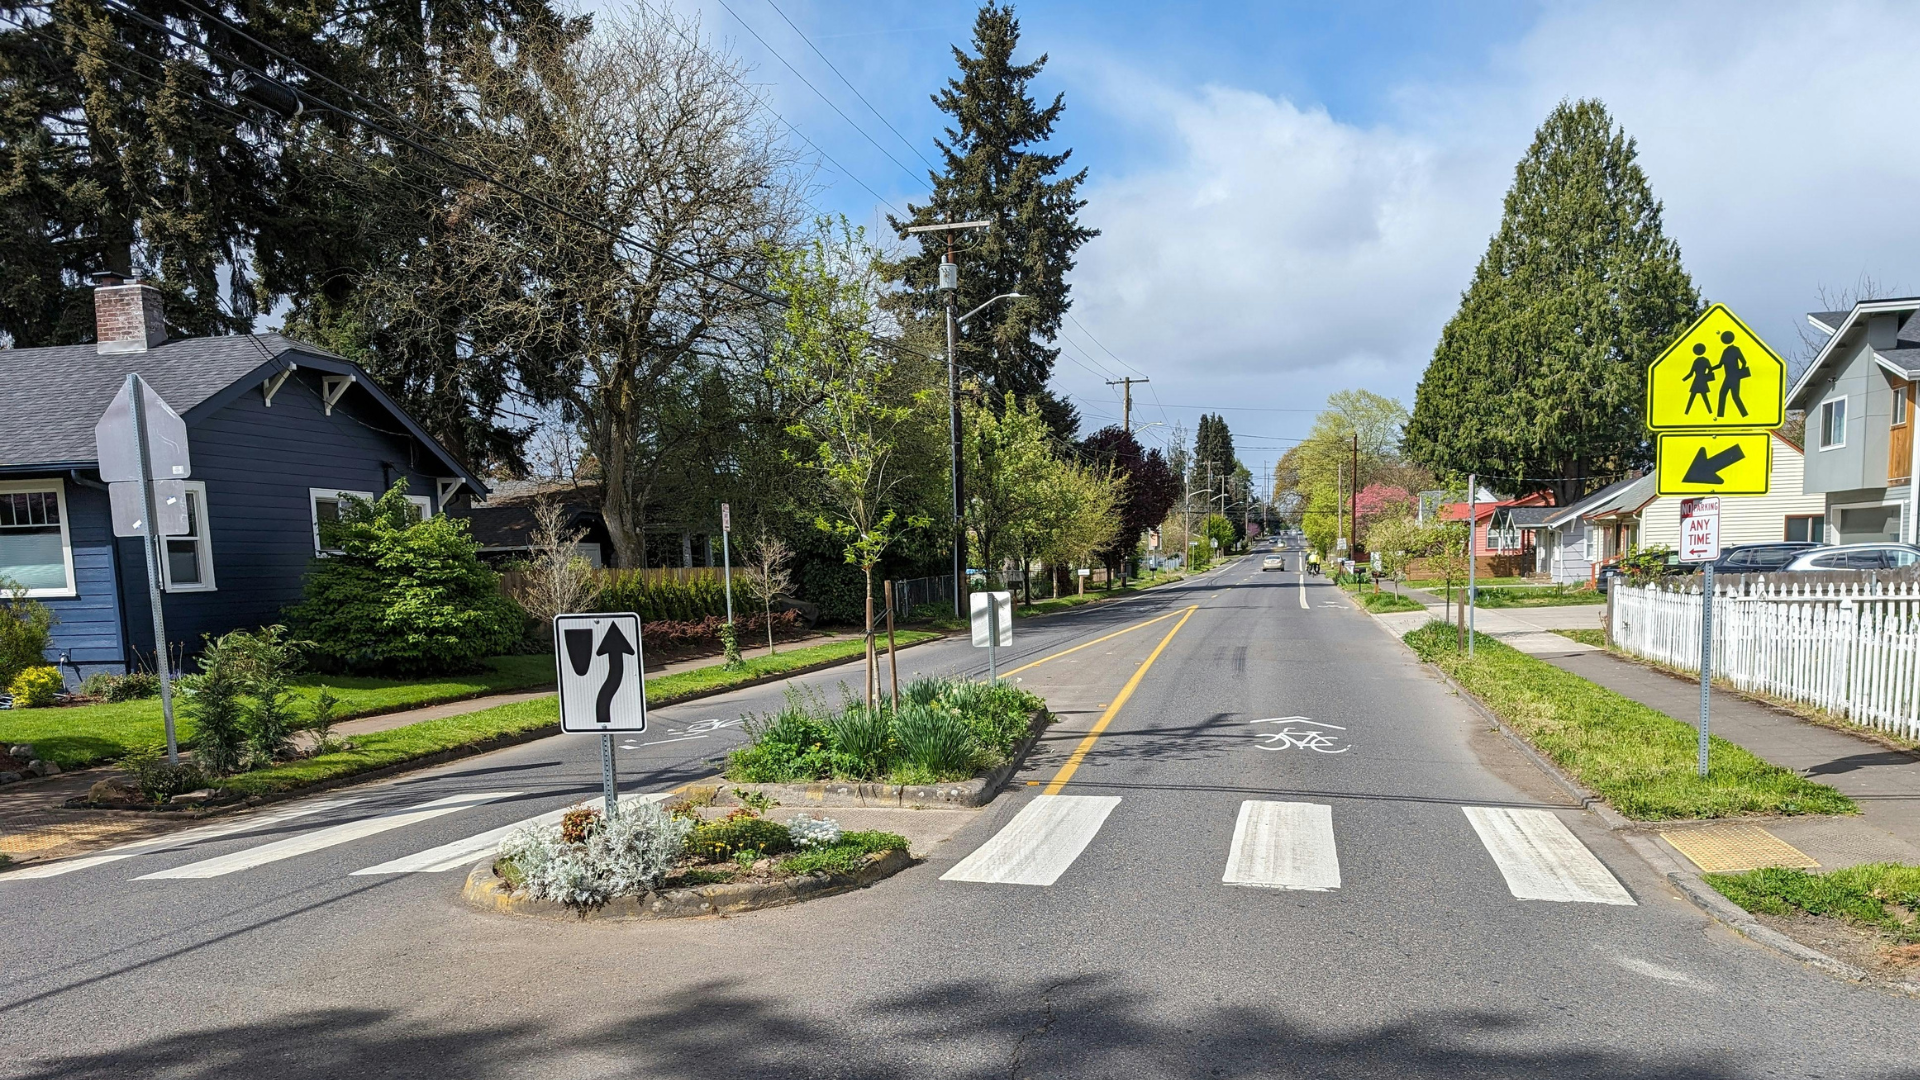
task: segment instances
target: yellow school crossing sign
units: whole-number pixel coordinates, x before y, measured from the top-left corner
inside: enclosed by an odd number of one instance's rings
[[[1662,495],[1760,495],[1768,493],[1773,436],[1767,431],[1751,432],[1689,432],[1661,433],[1658,438],[1658,492]]]
[[[1696,429],[1771,429],[1783,423],[1786,366],[1782,360],[1724,305],[1714,304],[1662,353],[1648,368],[1646,423],[1651,431]]]
[[[1646,425],[1658,434],[1658,493],[1662,495],[1765,495],[1769,488],[1772,445],[1768,431],[1783,423],[1786,367],[1783,361],[1723,304],[1713,304],[1648,367]]]

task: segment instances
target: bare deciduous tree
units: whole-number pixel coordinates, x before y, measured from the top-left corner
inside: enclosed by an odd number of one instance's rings
[[[771,608],[774,603],[787,598],[791,590],[791,575],[792,549],[784,540],[763,530],[742,552],[743,560],[739,571],[747,591],[762,602],[766,620],[767,639],[770,654],[775,651]]]
[[[577,545],[584,533],[567,528],[565,509],[557,500],[544,496],[534,504],[535,527],[531,538],[531,563],[515,598],[543,626],[543,632],[550,635],[554,616],[579,611],[593,602],[599,588],[596,574],[587,559],[578,554]]]

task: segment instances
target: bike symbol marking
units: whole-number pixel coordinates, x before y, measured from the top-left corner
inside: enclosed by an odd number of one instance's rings
[[[1304,716],[1256,719],[1249,724],[1281,724],[1285,726],[1279,730],[1255,735],[1256,744],[1260,749],[1273,751],[1304,749],[1327,754],[1344,753],[1351,749],[1351,745],[1341,745],[1344,736],[1333,733],[1347,730],[1342,726],[1313,721]]]

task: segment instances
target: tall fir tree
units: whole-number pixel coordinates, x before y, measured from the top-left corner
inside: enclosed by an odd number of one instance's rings
[[[1637,161],[1636,145],[1596,99],[1559,104],[1540,126],[1505,198],[1503,219],[1442,337],[1418,389],[1404,445],[1412,458],[1442,474],[1476,472],[1517,493],[1548,491],[1562,505],[1653,460],[1643,417],[1646,365],[1700,310],[1700,297],[1682,265],[1678,245],[1662,232],[1662,209]]]
[[[1052,346],[1071,302],[1065,276],[1074,267],[1076,250],[1099,233],[1078,224],[1077,213],[1086,203],[1077,195],[1087,171],[1060,175],[1072,151],[1043,152],[1064,107],[1063,94],[1041,108],[1028,92],[1047,61],[1046,54],[1025,65],[1013,63],[1020,28],[1012,8],[989,1],[976,14],[972,55],[957,46],[952,50],[960,73],[932,101],[954,121],[937,145],[944,159],[944,171],[932,173],[933,196],[926,205],[909,204],[910,219],[889,218],[894,227],[982,219],[994,222],[988,229],[952,236],[961,276],[955,303],[962,313],[994,296],[1017,291],[1023,298],[983,312],[959,332],[957,351],[961,364],[985,376],[995,401],[1008,394],[1037,402],[1057,437],[1070,440],[1079,423],[1074,409],[1046,388],[1060,350]],[[948,248],[948,234],[923,234],[919,251],[893,265],[892,274],[910,290],[904,298],[918,317],[943,318],[945,296],[936,291],[938,265]]]

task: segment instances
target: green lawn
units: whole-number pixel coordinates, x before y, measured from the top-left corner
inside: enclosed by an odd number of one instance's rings
[[[1472,660],[1455,648],[1456,628],[1432,623],[1405,635],[1406,642],[1424,659],[1435,664],[1488,705],[1531,744],[1630,819],[1655,820],[1709,818],[1762,813],[1791,814],[1855,813],[1858,807],[1842,793],[1760,759],[1747,750],[1716,737],[1711,740],[1709,777],[1696,775],[1697,733],[1689,725],[1480,634]]]
[[[1737,874],[1706,874],[1708,883],[1746,911],[1783,916],[1798,912],[1834,918],[1854,925],[1883,931],[1900,943],[1920,942],[1920,924],[1909,914],[1920,906],[1920,867],[1877,862],[1818,874],[1795,868],[1765,868]]]
[[[1482,577],[1475,580],[1478,587],[1520,585],[1526,583],[1524,578],[1513,576],[1504,577]],[[1433,578],[1427,579],[1410,579],[1403,582],[1407,587],[1445,591],[1447,583],[1444,579]],[[1456,591],[1464,587],[1465,583],[1463,578],[1454,582],[1454,587]]]
[[[1477,606],[1491,609],[1581,605],[1597,605],[1605,603],[1606,594],[1596,589],[1570,587],[1565,585],[1514,587],[1477,588]]]
[[[1606,646],[1605,631],[1600,629],[1580,628],[1576,629],[1560,628],[1550,631],[1556,634],[1563,636],[1580,643],[1601,648]]]
[[[1015,617],[1020,618],[1049,614],[1102,600],[1131,596],[1149,589],[1182,580],[1185,574],[1171,573],[1152,581],[1139,578],[1132,579],[1130,584],[1123,588],[1090,591],[1082,595],[1070,595],[1037,601],[1031,605],[1020,605],[1016,594]]]
[[[1363,590],[1355,596],[1369,613],[1381,613],[1425,610],[1425,606],[1417,601],[1394,592],[1383,591],[1378,593]]]
[[[135,747],[164,743],[164,722],[158,698],[129,702],[0,711],[0,743],[32,743],[43,756],[67,769],[120,758]],[[344,676],[304,676],[295,680],[296,712],[303,715],[323,684],[340,698],[342,719],[379,714],[508,691],[551,686],[555,677],[551,655],[495,657],[486,661],[487,670],[476,674],[415,681]],[[184,742],[192,732],[177,695],[175,700],[179,739]]]
[[[550,696],[352,737],[354,748],[229,777],[222,786],[243,795],[280,792],[398,764],[439,753],[545,728],[558,730],[556,699]],[[812,665],[859,656],[865,647],[861,640],[853,640],[797,649],[747,661],[744,668],[728,672],[723,664],[647,679],[648,705],[658,707]],[[900,631],[895,638],[901,646],[940,636],[925,631]]]

